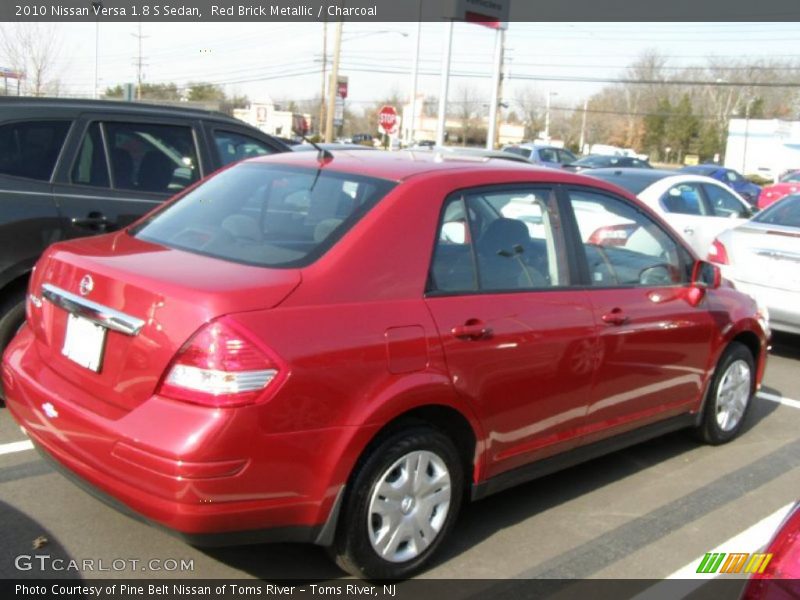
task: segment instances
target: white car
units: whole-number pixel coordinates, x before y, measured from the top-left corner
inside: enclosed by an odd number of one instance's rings
[[[734,191],[715,179],[699,175],[652,169],[609,168],[588,170],[584,174],[599,178],[628,190],[665,218],[695,251],[700,258],[705,258],[714,239],[724,231],[742,224],[753,215],[752,207]]]
[[[800,195],[790,195],[771,205],[745,224],[722,233],[713,243],[708,259],[720,265],[723,276],[734,284],[736,288],[754,297],[760,305],[767,308],[771,329],[800,334]]]

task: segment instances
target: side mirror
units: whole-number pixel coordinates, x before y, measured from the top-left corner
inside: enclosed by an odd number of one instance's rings
[[[715,265],[706,261],[698,260],[694,265],[692,273],[691,284],[685,291],[685,300],[692,306],[698,306],[702,301],[705,296],[708,289],[717,289],[721,284],[721,270]]]
[[[720,287],[722,278],[720,270],[718,266],[706,261],[698,260],[695,264],[693,269],[691,282],[693,286],[708,289],[716,289]]]

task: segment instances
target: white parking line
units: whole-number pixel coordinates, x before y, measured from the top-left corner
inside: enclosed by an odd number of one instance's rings
[[[24,441],[14,442],[0,445],[0,455],[29,450],[35,448],[30,440],[26,440]]]
[[[791,399],[761,391],[757,393],[758,397],[787,406],[795,408],[800,409],[800,401]]]

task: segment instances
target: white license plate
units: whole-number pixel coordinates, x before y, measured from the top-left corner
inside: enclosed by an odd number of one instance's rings
[[[95,372],[99,372],[101,368],[107,329],[89,320],[73,314],[68,314],[67,323],[62,354],[71,360],[82,366]]]

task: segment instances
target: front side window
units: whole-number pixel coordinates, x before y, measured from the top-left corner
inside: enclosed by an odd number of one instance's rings
[[[189,186],[200,178],[198,156],[191,128],[182,126],[110,122],[105,124],[114,187],[119,189],[162,194],[173,194]]]
[[[580,234],[588,267],[591,284],[600,287],[629,286],[658,286],[681,285],[689,280],[692,264],[690,255],[663,230],[655,221],[623,200],[589,190],[569,190],[570,201]]]
[[[297,267],[309,264],[327,250],[395,185],[390,181],[316,169],[305,169],[255,163],[241,163],[214,177],[156,213],[130,232],[135,236],[159,244],[234,262],[269,267]]]
[[[52,121],[33,121],[10,123],[0,127],[0,173],[8,175],[44,181],[49,181],[67,135],[71,122],[64,120]]]
[[[560,235],[553,192],[549,189],[518,188],[514,189],[465,192],[449,199],[445,205],[439,226],[431,267],[428,291],[437,293],[501,292],[544,289],[568,284],[563,253],[556,252]]]
[[[700,184],[696,183],[680,183],[671,187],[661,199],[661,205],[666,212],[671,213],[693,215],[702,215],[706,214],[706,209],[703,203]]]
[[[241,160],[258,156],[273,154],[275,150],[265,143],[252,137],[237,133],[228,131],[216,130],[214,133],[214,139],[219,155],[222,167]]]
[[[728,218],[728,217],[741,218],[749,216],[750,212],[746,206],[728,191],[719,186],[711,184],[704,184],[704,188],[712,211],[713,216]]]
[[[95,122],[90,125],[85,135],[71,173],[71,179],[73,183],[98,187],[109,187],[109,177],[103,140],[99,124]]]

